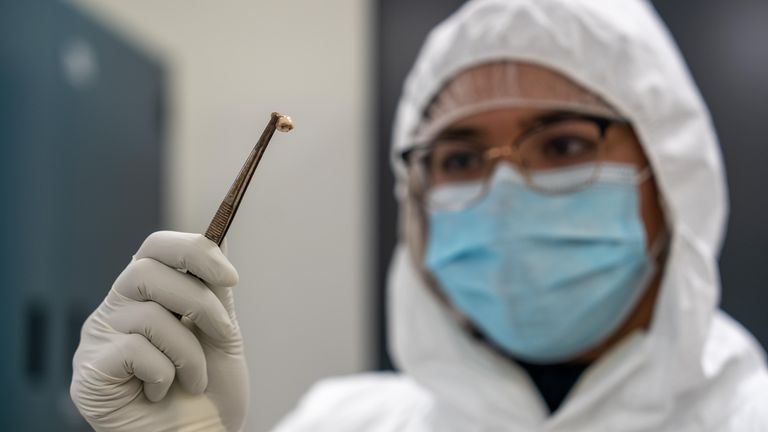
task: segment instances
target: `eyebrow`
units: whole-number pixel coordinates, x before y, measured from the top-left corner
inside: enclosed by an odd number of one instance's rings
[[[458,127],[449,127],[440,132],[436,137],[436,139],[475,139],[483,136],[482,130],[478,128],[469,126],[462,126]]]
[[[520,122],[520,127],[524,130],[563,119],[581,115],[581,113],[574,111],[554,109],[542,112],[528,119],[526,119]]]
[[[539,125],[580,114],[576,112],[565,110],[548,110],[534,115],[529,118],[526,118],[519,121],[519,128],[524,131],[528,129]],[[485,134],[481,128],[470,126],[458,126],[456,127],[448,127],[439,133],[435,139],[477,139],[482,138]]]

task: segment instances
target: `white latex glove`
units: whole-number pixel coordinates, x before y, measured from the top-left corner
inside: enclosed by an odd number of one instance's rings
[[[201,235],[166,231],[151,234],[144,242],[132,261],[118,277],[105,299],[83,326],[80,343],[73,360],[73,376],[70,391],[72,399],[82,414],[96,431],[239,431],[243,427],[248,399],[248,378],[241,334],[236,318],[231,287],[238,283],[238,274],[217,245]]]

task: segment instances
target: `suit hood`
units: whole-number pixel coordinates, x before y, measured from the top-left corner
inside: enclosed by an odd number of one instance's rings
[[[589,369],[552,421],[567,423],[589,408],[593,410],[611,395],[616,405],[608,418],[635,412],[655,413],[643,418],[643,423],[664,418],[673,408],[676,397],[701,386],[718,373],[720,363],[708,363],[705,353],[716,313],[720,289],[717,262],[725,226],[728,205],[723,167],[717,138],[707,109],[674,42],[650,4],[639,0],[481,0],[469,2],[430,33],[406,81],[396,115],[391,161],[396,177],[396,195],[402,207],[407,199],[407,176],[399,155],[412,143],[427,105],[444,84],[463,70],[489,61],[510,60],[533,63],[555,70],[602,98],[631,122],[652,167],[662,200],[670,238],[667,261],[650,329],[625,339]],[[390,350],[398,367],[435,393],[441,402],[478,419],[496,418],[502,424],[536,425],[548,416],[522,370],[470,337],[448,309],[429,290],[402,238],[395,254],[389,280]]]

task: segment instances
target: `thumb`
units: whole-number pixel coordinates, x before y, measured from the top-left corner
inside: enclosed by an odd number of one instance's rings
[[[239,327],[237,320],[235,309],[235,303],[234,296],[232,288],[228,287],[209,287],[222,304],[229,315],[231,321],[234,326]]]
[[[235,308],[233,290],[228,287],[210,287],[210,289],[219,300],[224,307],[229,317],[232,329],[225,337],[219,337],[213,338],[203,332],[186,318],[182,317],[182,323],[192,330],[196,335],[201,343],[207,359],[211,362],[212,348],[217,352],[232,356],[243,355],[243,342],[241,329],[237,317]]]
[[[228,257],[228,241],[226,238],[222,240],[222,242],[219,247],[222,253],[225,257]]]
[[[224,306],[227,311],[230,315],[231,320],[235,324],[237,323],[235,311],[233,290],[229,287],[215,287],[210,287],[210,288]],[[223,255],[228,258],[228,240],[225,238],[219,247]]]

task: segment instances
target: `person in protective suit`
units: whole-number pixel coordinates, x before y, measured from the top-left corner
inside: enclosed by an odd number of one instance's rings
[[[390,350],[400,371],[328,379],[316,384],[275,431],[768,431],[768,382],[764,354],[750,334],[718,308],[719,283],[717,265],[727,211],[726,184],[717,140],[706,108],[675,45],[649,3],[639,0],[479,0],[470,2],[431,32],[406,82],[397,114],[392,155],[403,224],[389,279]],[[150,235],[85,326],[75,359],[71,395],[81,412],[97,431],[158,430],[241,430],[247,403],[247,373],[230,287],[237,283],[237,273],[218,248],[200,235],[164,232]],[[183,267],[206,282],[180,272]]]

